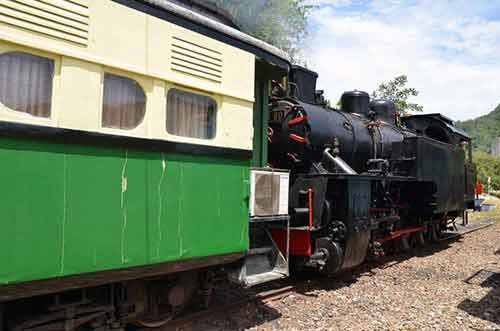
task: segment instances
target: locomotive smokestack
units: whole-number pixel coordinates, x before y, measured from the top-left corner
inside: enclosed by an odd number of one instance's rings
[[[301,101],[311,104],[315,104],[316,84],[318,76],[316,72],[312,71],[300,66],[294,65],[291,71],[291,80],[295,85],[295,96]]]

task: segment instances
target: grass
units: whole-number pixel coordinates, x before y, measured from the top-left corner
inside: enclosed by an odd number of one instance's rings
[[[489,199],[484,202],[486,204],[491,204],[497,206],[492,210],[484,212],[469,212],[469,219],[470,221],[474,221],[480,219],[489,218],[493,218],[499,220],[500,220],[500,199]]]

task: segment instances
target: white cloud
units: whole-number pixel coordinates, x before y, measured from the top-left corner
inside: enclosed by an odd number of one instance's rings
[[[500,22],[483,19],[479,15],[470,15],[466,7],[443,6],[443,2],[423,0],[410,6],[403,6],[399,0],[380,0],[366,6],[358,12],[340,10],[331,6],[321,7],[313,13],[312,19],[316,30],[306,55],[310,68],[319,72],[319,88],[325,89],[327,96],[335,102],[343,91],[354,89],[361,89],[371,92],[380,82],[389,80],[400,74],[408,74],[410,85],[420,90],[420,96],[414,100],[425,107],[426,112],[441,112],[455,119],[468,119],[487,113],[500,103]]]

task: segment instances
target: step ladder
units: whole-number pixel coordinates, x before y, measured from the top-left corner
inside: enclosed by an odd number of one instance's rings
[[[235,282],[245,287],[250,287],[279,279],[287,278],[289,275],[289,216],[278,220],[268,221],[262,221],[262,220],[251,222],[251,231],[255,238],[251,238],[251,246],[253,247],[248,250],[240,268],[230,273],[230,279]],[[270,232],[272,227],[286,228],[287,236],[286,252],[281,252],[274,240]]]

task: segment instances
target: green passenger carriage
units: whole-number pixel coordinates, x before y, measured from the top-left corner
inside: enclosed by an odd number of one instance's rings
[[[239,260],[249,249],[250,168],[267,164],[267,105],[271,79],[281,80],[288,72],[288,59],[282,52],[233,28],[229,18],[212,8],[185,1],[139,0],[10,0],[0,3],[0,146],[2,213],[0,244],[0,328],[23,330],[63,329],[71,323],[76,328],[90,321],[101,327],[106,319],[121,323],[134,321],[144,326],[158,326],[188,301],[195,288],[206,286],[211,268]],[[62,318],[71,308],[74,313],[72,318]],[[116,295],[127,291],[127,298]],[[117,309],[126,311],[120,318]]]

